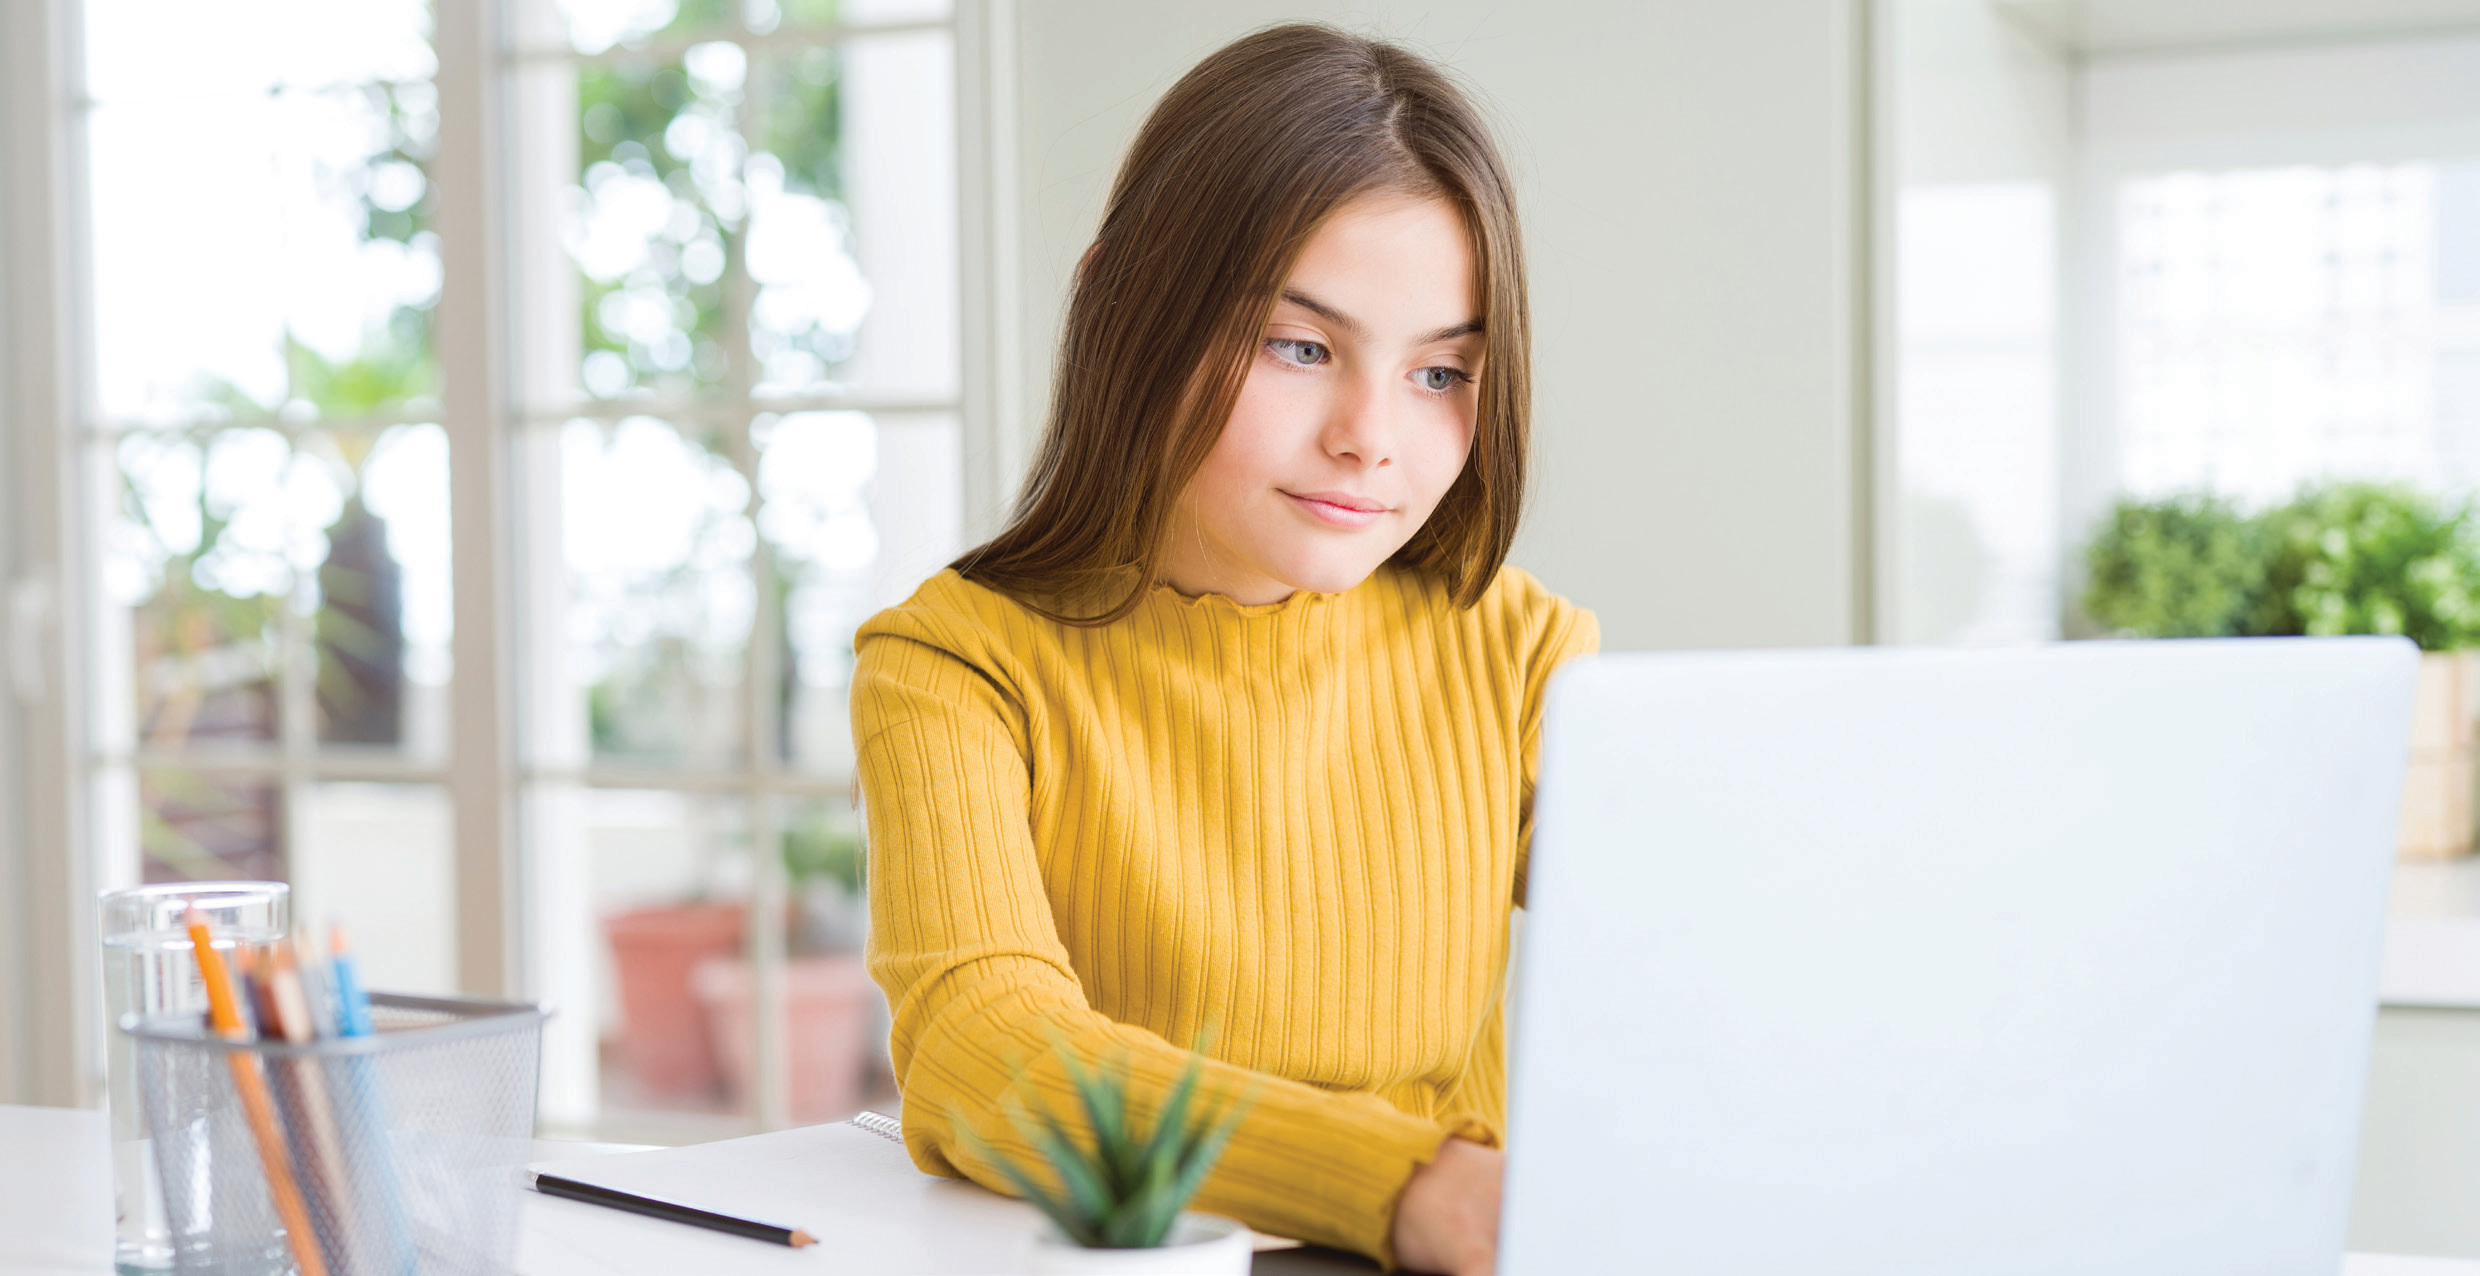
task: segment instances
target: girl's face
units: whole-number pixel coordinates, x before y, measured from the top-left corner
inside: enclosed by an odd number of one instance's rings
[[[1298,589],[1339,594],[1360,583],[1414,535],[1463,469],[1474,433],[1484,340],[1466,228],[1459,213],[1442,199],[1388,194],[1364,196],[1340,207],[1308,240],[1268,321],[1229,420],[1214,447],[1175,504],[1163,577],[1182,594],[1221,593],[1244,605],[1281,601]]]

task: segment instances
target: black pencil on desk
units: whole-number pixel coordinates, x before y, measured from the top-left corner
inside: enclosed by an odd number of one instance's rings
[[[784,1245],[798,1248],[816,1243],[816,1238],[799,1229],[766,1224],[546,1174],[530,1173],[533,1187],[542,1193]]]

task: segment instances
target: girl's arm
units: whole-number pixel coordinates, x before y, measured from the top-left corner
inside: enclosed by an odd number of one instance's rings
[[[1058,1038],[1087,1066],[1133,1058],[1132,1102],[1148,1126],[1190,1055],[1150,1031],[1117,1022],[1092,1009],[1055,928],[1030,832],[1031,787],[1024,715],[993,679],[925,634],[864,630],[853,682],[853,720],[870,833],[870,968],[893,1007],[892,1057],[903,1098],[906,1145],[919,1168],[1011,1191],[993,1167],[975,1157],[955,1132],[958,1122],[1020,1165],[1037,1159],[1009,1122],[999,1097],[1015,1086],[1062,1115],[1076,1110],[1074,1094],[1052,1047]],[[1415,1169],[1435,1156],[1450,1126],[1403,1112],[1373,1093],[1334,1092],[1219,1061],[1207,1062],[1206,1091],[1256,1098],[1193,1206],[1274,1233],[1356,1251],[1395,1267],[1390,1231],[1395,1205]]]
[[[1526,663],[1526,681],[1521,720],[1521,754],[1522,782],[1517,853],[1512,902],[1518,908],[1526,904],[1534,794],[1537,782],[1545,690],[1551,674],[1570,657],[1599,651],[1600,637],[1597,616],[1542,591],[1541,628]]]

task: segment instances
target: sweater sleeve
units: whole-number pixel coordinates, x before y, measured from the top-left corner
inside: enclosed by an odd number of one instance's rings
[[[1526,661],[1520,737],[1522,779],[1513,901],[1516,908],[1525,906],[1529,869],[1530,841],[1533,824],[1533,800],[1537,782],[1545,693],[1552,673],[1571,657],[1599,651],[1600,639],[1597,616],[1556,596],[1544,593],[1538,633]]]
[[[1064,1116],[1076,1111],[1073,1091],[1052,1044],[1059,1041],[1085,1066],[1131,1064],[1131,1105],[1148,1129],[1191,1054],[1153,1033],[1093,1010],[1055,926],[1032,836],[1028,723],[1006,679],[979,668],[922,627],[909,634],[865,626],[857,653],[851,710],[870,842],[868,966],[892,1005],[891,1055],[903,1101],[905,1143],[918,1168],[1013,1194],[1003,1177],[959,1138],[960,1126],[1021,1166],[1040,1164],[1011,1122],[1001,1097],[1012,1090]],[[1374,1093],[1332,1091],[1209,1058],[1202,1078],[1206,1094],[1256,1096],[1191,1208],[1234,1217],[1259,1230],[1360,1252],[1392,1270],[1391,1224],[1397,1199],[1417,1167],[1435,1155],[1449,1127],[1405,1113]]]

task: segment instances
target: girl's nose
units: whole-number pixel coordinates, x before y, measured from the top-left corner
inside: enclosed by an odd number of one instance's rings
[[[1364,470],[1391,463],[1398,426],[1395,416],[1398,404],[1383,384],[1369,384],[1369,378],[1354,377],[1335,404],[1327,422],[1324,444],[1331,456],[1355,458]]]

